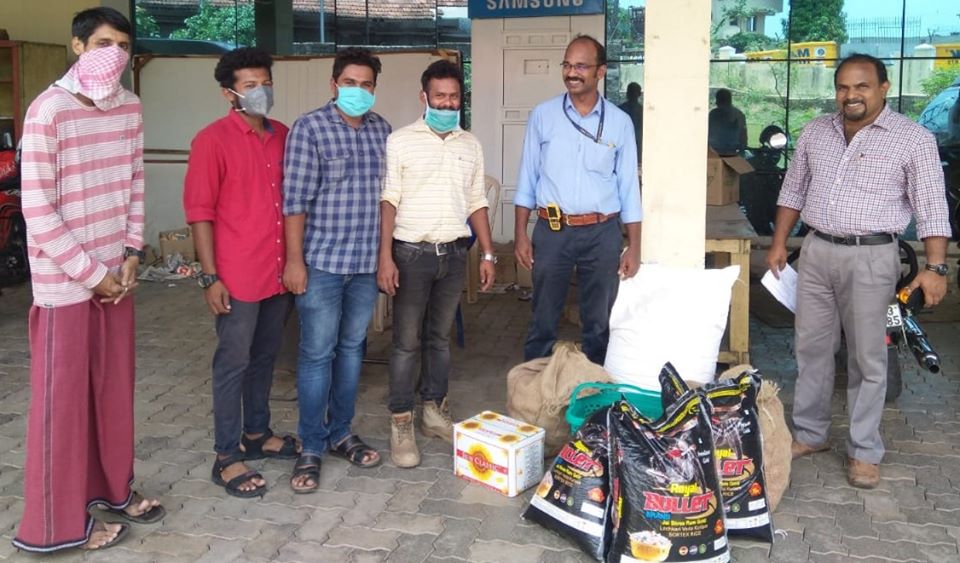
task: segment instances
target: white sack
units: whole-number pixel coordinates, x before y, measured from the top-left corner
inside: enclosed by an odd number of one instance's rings
[[[642,388],[660,391],[658,376],[664,364],[670,361],[684,380],[704,384],[714,380],[720,344],[727,325],[732,286],[739,276],[739,266],[715,269],[680,268],[652,264],[641,266],[636,276],[620,282],[619,291],[610,318],[610,338],[604,367],[614,382],[632,384]]]

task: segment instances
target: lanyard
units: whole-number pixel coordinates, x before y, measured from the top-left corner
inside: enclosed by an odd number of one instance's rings
[[[597,143],[599,143],[602,135],[605,117],[605,104],[602,97],[600,99],[600,119],[596,134],[592,134],[573,120],[567,110],[567,106],[568,94],[565,93],[562,103],[564,114],[573,126],[582,134]]]

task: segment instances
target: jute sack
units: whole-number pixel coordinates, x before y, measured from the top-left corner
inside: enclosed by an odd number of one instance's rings
[[[792,459],[790,446],[792,438],[785,419],[783,404],[778,397],[779,385],[763,378],[757,399],[757,405],[763,449],[764,475],[767,489],[766,493],[771,512],[776,509],[789,483]],[[718,379],[735,378],[745,371],[753,369],[749,364],[743,364],[731,368],[722,373]]]
[[[541,427],[545,430],[544,456],[550,457],[556,454],[571,437],[570,429],[565,417],[571,393],[578,384],[586,382],[609,382],[609,378],[601,365],[591,363],[574,342],[557,341],[550,357],[532,360],[513,367],[507,375],[507,411],[510,416]]]

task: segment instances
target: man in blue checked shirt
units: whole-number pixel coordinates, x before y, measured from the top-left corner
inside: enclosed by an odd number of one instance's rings
[[[583,351],[591,361],[603,365],[609,337],[609,316],[618,288],[618,277],[632,278],[639,269],[641,206],[634,127],[630,116],[599,94],[598,85],[607,72],[605,48],[591,36],[579,36],[568,44],[561,67],[567,93],[543,102],[532,110],[527,126],[515,203],[515,255],[520,265],[532,270],[533,284],[532,306],[533,313],[525,345],[525,360],[551,355],[574,267],[578,278]],[[526,229],[532,212],[539,216],[531,239]],[[629,235],[626,249],[622,249],[621,222]]]
[[[378,293],[376,278],[379,237],[379,200],[386,140],[392,129],[388,122],[371,110],[381,62],[368,49],[348,48],[336,55],[330,84],[334,99],[319,109],[301,116],[294,124],[286,143],[284,208],[287,261],[282,281],[295,296],[301,328],[298,368],[299,432],[304,447],[292,473],[291,486],[296,493],[312,492],[318,488],[321,458],[328,451],[364,468],[379,465],[380,455],[351,432],[363,352],[362,346]]]

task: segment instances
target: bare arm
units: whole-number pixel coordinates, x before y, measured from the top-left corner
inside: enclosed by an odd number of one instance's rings
[[[305,294],[307,283],[307,274],[303,250],[303,246],[305,219],[305,214],[297,214],[284,217],[284,227],[286,250],[286,263],[283,275],[283,284],[290,291],[296,295]]]
[[[489,223],[488,208],[484,207],[475,211],[470,215],[469,220],[470,225],[477,238],[482,253],[487,254],[493,254],[493,248],[491,232]],[[481,260],[480,265],[480,272],[481,291],[486,291],[493,285],[495,278],[495,268],[493,262],[485,260]]]
[[[379,264],[377,278],[379,289],[390,296],[395,295],[396,289],[399,285],[399,274],[392,256],[392,243],[397,209],[389,202],[381,201],[380,205],[381,209]]]

